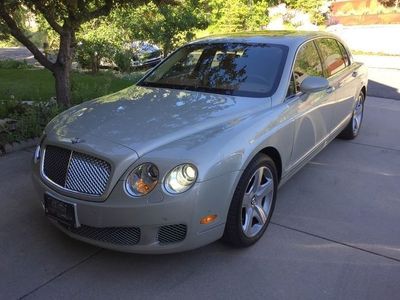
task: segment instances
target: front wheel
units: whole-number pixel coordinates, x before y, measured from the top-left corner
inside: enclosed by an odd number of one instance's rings
[[[351,120],[341,133],[337,136],[340,138],[345,139],[353,139],[357,137],[359,133],[363,118],[364,109],[365,97],[364,93],[361,91],[359,95],[355,106],[353,112]]]
[[[277,189],[277,174],[276,167],[273,161],[269,156],[262,154],[258,154],[252,161],[242,174],[235,192],[229,210],[223,240],[234,246],[243,247],[250,246],[259,240],[265,231],[270,221],[274,209]]]

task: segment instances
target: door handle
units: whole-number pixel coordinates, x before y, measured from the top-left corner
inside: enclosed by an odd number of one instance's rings
[[[352,74],[352,77],[357,77],[358,76],[358,72],[356,71],[355,70]]]
[[[330,94],[334,92],[335,88],[331,86],[326,89],[326,93]]]

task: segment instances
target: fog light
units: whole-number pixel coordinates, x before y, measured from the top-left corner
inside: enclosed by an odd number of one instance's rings
[[[213,222],[217,219],[217,215],[208,215],[200,219],[200,224],[208,224]]]

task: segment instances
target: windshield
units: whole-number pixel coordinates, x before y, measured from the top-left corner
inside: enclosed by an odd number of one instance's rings
[[[165,61],[138,83],[138,85],[145,86],[181,89],[233,95],[255,97],[264,97],[272,95],[275,91],[279,83],[288,50],[287,46],[271,44],[225,43],[209,43],[207,44],[193,44],[182,47],[168,57]]]

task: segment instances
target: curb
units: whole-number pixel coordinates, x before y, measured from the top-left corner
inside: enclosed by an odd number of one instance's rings
[[[34,137],[36,138],[32,138],[19,142],[8,143],[4,145],[0,145],[0,156],[3,156],[10,153],[22,150],[28,148],[36,146],[40,141],[40,138],[38,137]]]

